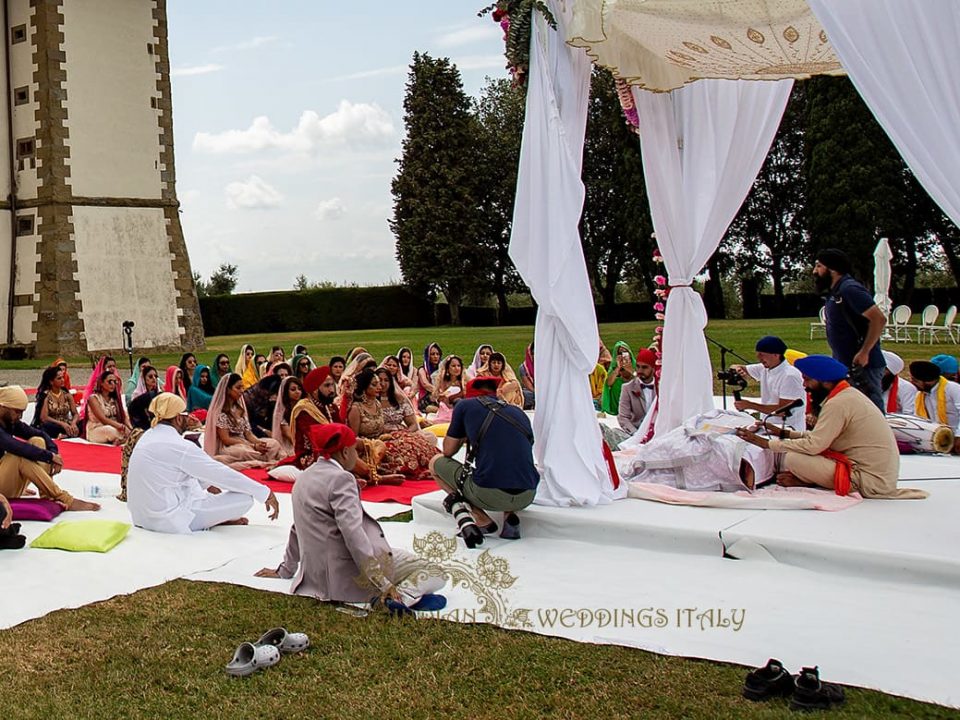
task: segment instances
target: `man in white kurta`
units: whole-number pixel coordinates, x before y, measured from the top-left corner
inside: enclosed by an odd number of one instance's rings
[[[901,357],[890,351],[884,350],[882,351],[886,364],[886,369],[881,381],[881,388],[883,392],[883,402],[886,413],[914,414],[914,402],[917,391],[915,387],[905,379],[899,376],[905,365]]]
[[[181,433],[186,426],[186,406],[182,399],[170,393],[161,393],[151,402],[150,411],[154,416],[152,428],[144,433],[134,449],[128,465],[128,506],[134,525],[157,532],[182,533],[204,530],[222,524],[246,524],[244,517],[256,500],[265,504],[272,520],[279,515],[278,501],[270,489],[215,460],[194,444],[182,438]]]
[[[755,411],[764,414],[772,413],[795,400],[807,398],[801,373],[784,358],[788,346],[777,336],[765,336],[756,343],[756,352],[759,362],[745,366],[735,365],[730,368],[746,379],[752,378],[759,381],[761,398],[759,403],[746,400],[736,400],[735,409],[742,411]],[[799,432],[806,430],[805,416],[802,407],[793,410],[786,418],[786,427]]]

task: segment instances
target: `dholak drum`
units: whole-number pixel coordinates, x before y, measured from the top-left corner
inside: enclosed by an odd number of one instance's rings
[[[902,449],[907,448],[913,452],[948,453],[952,451],[954,442],[954,432],[949,426],[927,420],[910,415],[889,413],[886,417],[889,424],[899,445]]]

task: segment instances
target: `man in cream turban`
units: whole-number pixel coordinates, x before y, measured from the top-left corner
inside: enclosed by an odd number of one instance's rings
[[[74,498],[55,483],[51,477],[62,470],[63,462],[55,442],[43,432],[22,422],[21,418],[28,405],[28,399],[22,388],[16,385],[0,387],[0,494],[8,498],[20,497],[26,489],[27,485],[32,484],[38,489],[41,497],[56,501],[67,510],[82,511],[95,511],[101,509],[98,504]]]
[[[188,424],[185,401],[173,393],[161,393],[152,400],[148,410],[152,416],[151,429],[145,432],[133,450],[128,467],[127,485],[128,505],[133,522],[140,527],[159,532],[186,533],[208,529],[217,525],[247,525],[245,516],[256,500],[265,504],[271,519],[276,519],[279,513],[279,505],[274,493],[265,486],[215,460],[193,443],[180,437]]]

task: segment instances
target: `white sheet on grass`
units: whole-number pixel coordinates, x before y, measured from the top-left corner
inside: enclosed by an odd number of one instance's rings
[[[534,10],[525,124],[519,166],[510,255],[538,304],[535,334],[537,413],[534,421],[535,455],[543,477],[535,502],[552,505],[592,505],[611,501],[613,488],[601,454],[601,438],[586,377],[596,365],[599,342],[593,299],[579,236],[578,226],[585,193],[580,176],[589,91],[591,62],[584,52],[563,44],[563,28],[573,8],[568,4],[547,0],[559,27],[551,30],[539,11]]]

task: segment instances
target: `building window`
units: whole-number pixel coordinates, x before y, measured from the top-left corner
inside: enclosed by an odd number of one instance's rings
[[[31,137],[17,140],[16,147],[16,155],[18,163],[18,170],[23,170],[28,168],[35,169],[36,165],[36,161],[35,154],[36,150],[35,139]]]
[[[11,44],[23,42],[27,41],[27,29],[25,24],[16,26],[11,29]]]
[[[14,89],[14,104],[20,106],[29,103],[29,87],[25,86]]]
[[[149,55],[154,55],[155,53],[155,47],[153,43],[147,43],[147,51]]]
[[[151,108],[156,109],[157,107],[157,99],[155,96],[151,96],[150,100],[150,104]]]
[[[30,236],[34,234],[34,215],[22,215],[17,217],[16,232],[17,236]]]

